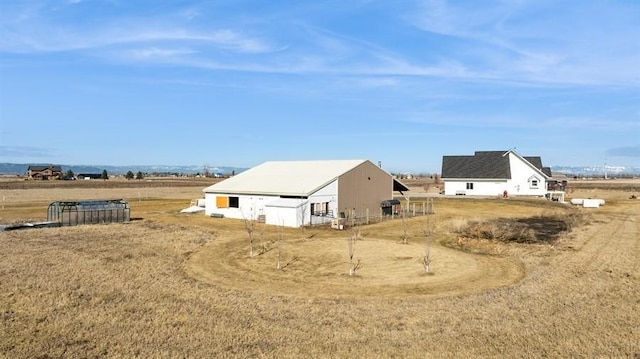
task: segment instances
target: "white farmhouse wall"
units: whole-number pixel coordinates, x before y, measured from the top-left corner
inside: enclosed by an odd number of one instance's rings
[[[447,195],[454,195],[457,193],[466,193],[465,190],[465,185],[466,181],[448,180],[448,179],[444,181],[444,194]]]
[[[459,194],[483,196],[493,196],[502,195],[503,191],[507,188],[507,181],[485,180],[473,179],[453,180],[449,179],[445,181],[445,195],[454,195]],[[472,189],[467,189],[467,184],[472,183]]]
[[[539,171],[513,153],[509,153],[509,157],[511,172],[511,180],[509,180],[509,186],[508,191],[510,195],[526,195],[543,196],[545,195],[547,186],[545,178]],[[537,179],[537,186],[532,186],[532,179]]]

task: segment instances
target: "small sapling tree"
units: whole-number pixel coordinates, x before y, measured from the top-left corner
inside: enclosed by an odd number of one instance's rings
[[[249,251],[250,257],[254,257],[254,251],[253,247],[254,241],[254,234],[255,220],[254,220],[252,215],[251,214],[248,218],[243,215],[244,225],[248,235],[249,243]]]
[[[362,266],[360,259],[354,261],[355,250],[356,246],[356,242],[360,234],[358,226],[353,225],[353,219],[351,228],[349,232],[348,242],[349,264],[349,270],[348,272],[349,276],[353,276]]]
[[[424,269],[425,273],[430,273],[431,255],[430,257],[431,235],[431,230],[427,228],[423,230],[423,234],[425,239],[425,253],[421,261],[422,264]]]
[[[282,226],[278,225],[276,229],[276,239],[277,259],[276,269],[281,271],[282,267],[281,263],[282,261],[282,248],[283,230]]]
[[[305,227],[306,223],[308,201],[305,201],[303,197],[300,197],[300,208],[299,206],[298,214],[300,221],[301,238],[305,240]]]
[[[408,239],[409,237],[408,232],[408,228],[407,211],[402,210],[401,216],[403,232],[402,237],[402,243],[404,244],[408,244]]]

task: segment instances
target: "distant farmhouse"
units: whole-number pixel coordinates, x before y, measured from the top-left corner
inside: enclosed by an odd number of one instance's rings
[[[62,177],[62,170],[60,166],[48,165],[31,165],[28,167],[27,174],[28,178],[36,180],[54,180],[58,179]]]
[[[547,192],[547,184],[551,177],[550,167],[543,167],[541,157],[524,157],[512,150],[506,151],[476,151],[473,156],[443,156],[441,177],[445,185],[444,195],[470,195],[493,196],[506,194],[513,195],[544,196]]]
[[[102,174],[100,173],[79,173],[81,174],[77,174],[76,177],[79,180],[85,180],[100,179],[102,178]]]
[[[381,204],[392,199],[393,191],[407,191],[408,188],[396,180],[388,173],[367,160],[327,160],[323,161],[269,161],[204,189],[206,215],[221,216],[240,219],[250,219],[262,221],[268,224],[297,227],[313,224],[329,223],[334,219],[351,215],[363,216],[367,213],[376,217],[381,211]]]

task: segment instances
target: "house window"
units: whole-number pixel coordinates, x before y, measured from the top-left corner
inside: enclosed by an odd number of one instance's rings
[[[538,180],[536,179],[532,179],[530,183],[530,187],[533,188],[538,188]]]
[[[229,207],[232,208],[239,208],[239,197],[229,197]]]
[[[466,184],[466,189],[469,190],[473,190],[473,183],[469,183],[471,182],[467,183]]]

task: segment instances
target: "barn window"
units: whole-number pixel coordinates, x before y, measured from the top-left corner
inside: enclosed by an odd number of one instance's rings
[[[229,207],[232,208],[239,208],[239,197],[229,197]]]
[[[324,202],[320,203],[312,203],[311,206],[311,213],[316,216],[327,216],[329,213],[329,202]]]
[[[466,183],[466,189],[469,190],[473,190],[473,183],[469,182],[470,183]]]
[[[216,207],[219,208],[228,208],[229,206],[229,197],[223,196],[217,196],[216,199]]]

